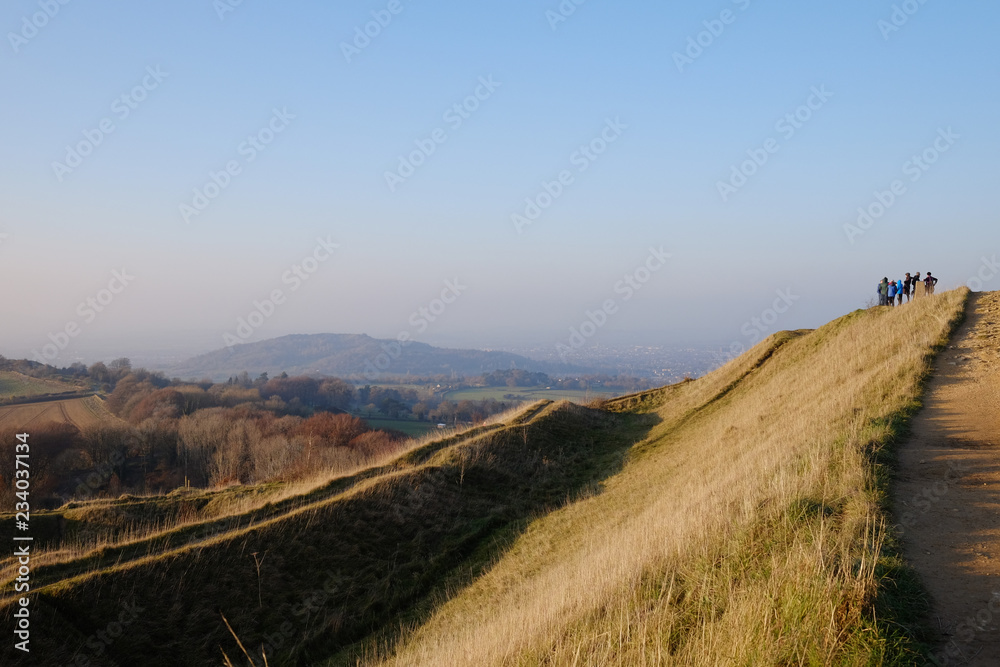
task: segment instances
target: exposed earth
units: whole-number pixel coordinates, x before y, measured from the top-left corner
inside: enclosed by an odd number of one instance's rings
[[[972,294],[967,309],[967,319],[938,358],[921,413],[915,418],[911,438],[900,450],[895,495],[898,500],[896,519],[903,529],[904,555],[917,571],[932,597],[932,619],[944,641],[935,655],[941,664],[1000,666],[1000,292]]]

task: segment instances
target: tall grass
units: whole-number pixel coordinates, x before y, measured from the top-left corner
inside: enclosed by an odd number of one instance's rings
[[[918,630],[899,608],[883,602],[901,570],[887,526],[886,452],[917,408],[932,356],[960,319],[968,291],[962,290],[916,301],[901,308],[858,311],[809,334],[772,339],[702,379],[673,386],[654,401],[661,423],[635,448],[631,464],[607,482],[603,493],[572,504],[535,522],[491,571],[443,605],[427,623],[412,629],[392,653],[367,656],[367,662],[400,665],[626,665],[903,664],[919,655]],[[633,399],[632,410],[651,405]]]
[[[268,520],[343,491],[342,484],[350,478],[381,474],[389,468],[412,466],[417,462],[408,460],[408,455],[424,451],[429,455],[447,445],[459,442],[477,432],[490,430],[522,420],[548,401],[519,407],[493,417],[477,427],[443,429],[418,438],[406,440],[391,448],[343,459],[339,465],[319,467],[306,477],[292,481],[211,489],[178,489],[168,494],[72,502],[52,513],[61,516],[69,527],[57,546],[36,545],[31,560],[36,571],[44,575],[47,568],[73,564],[77,560],[86,572],[111,555],[123,562],[159,552],[166,544],[177,547],[185,543],[194,543]],[[19,562],[10,554],[0,558],[0,584],[9,584],[17,575]]]

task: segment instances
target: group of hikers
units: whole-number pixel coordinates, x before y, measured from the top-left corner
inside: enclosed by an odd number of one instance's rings
[[[904,294],[908,303],[911,297],[917,297],[933,294],[938,280],[928,272],[922,281],[919,272],[912,276],[908,272],[903,279],[892,281],[885,276],[876,288],[879,296],[879,306],[887,306],[902,305]]]

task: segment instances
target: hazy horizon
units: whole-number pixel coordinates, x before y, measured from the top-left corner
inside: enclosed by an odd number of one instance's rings
[[[348,5],[182,2],[166,6],[115,6],[18,0],[0,8],[4,154],[0,177],[0,265],[6,284],[0,354],[59,364],[146,353],[187,355],[293,333],[365,333],[377,338],[411,337],[440,347],[507,348],[568,345],[574,329],[594,325],[586,345],[745,346],[778,329],[813,328],[866,304],[881,276],[932,270],[947,287],[998,288],[996,205],[990,188],[1000,136],[994,81],[1000,56],[992,45],[1000,7],[888,2],[782,6],[741,0],[694,6],[557,2],[479,5],[381,0]]]

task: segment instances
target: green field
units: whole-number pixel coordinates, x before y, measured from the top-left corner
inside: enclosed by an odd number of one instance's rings
[[[393,429],[404,433],[412,437],[421,437],[427,433],[436,430],[436,424],[424,421],[408,420],[372,417],[374,418],[368,418],[360,415],[373,429]]]
[[[548,400],[566,400],[580,404],[584,404],[594,399],[614,397],[616,392],[608,390],[583,390],[532,388],[518,387],[478,387],[453,390],[446,393],[445,398],[452,401],[469,400],[479,400],[492,398],[501,401],[511,399],[505,399],[505,395],[514,395],[519,400],[525,401]]]
[[[12,371],[0,371],[0,399],[18,396],[29,396],[77,390],[81,388],[57,381],[38,379]]]

